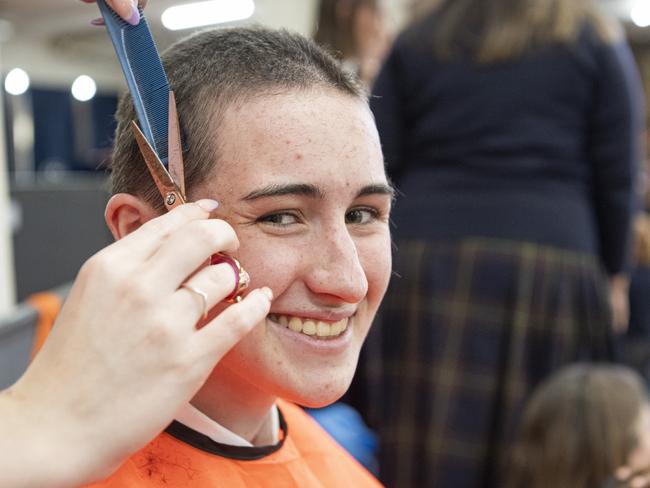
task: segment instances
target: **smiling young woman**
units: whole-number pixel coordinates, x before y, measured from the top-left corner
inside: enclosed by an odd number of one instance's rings
[[[359,352],[388,284],[391,268],[389,217],[393,193],[385,175],[378,135],[363,92],[330,58],[309,41],[294,34],[257,29],[207,31],[177,43],[163,57],[176,98],[184,134],[187,190],[191,200],[209,197],[220,201],[214,216],[235,231],[240,245],[229,252],[239,259],[251,276],[251,289],[268,286],[275,296],[269,315],[220,361],[208,379],[166,432],[134,456],[100,486],[154,486],[171,481],[183,486],[257,486],[265,482],[280,486],[375,486],[377,482],[326,436],[294,403],[317,408],[337,400],[348,388],[356,367]],[[156,193],[127,128],[134,115],[128,99],[120,105],[113,168],[114,195],[106,209],[107,223],[116,238],[122,238],[161,212]],[[220,313],[227,305],[214,306],[206,321]]]
[[[262,97],[227,111],[220,128],[221,158],[213,176],[198,186],[196,196],[212,194],[221,201],[221,216],[233,226],[241,241],[238,256],[251,272],[253,288],[263,283],[273,290],[275,298],[271,311],[277,318],[256,329],[225,358],[217,370],[244,377],[247,389],[244,393],[249,400],[255,391],[276,392],[285,398],[309,406],[321,406],[339,398],[347,389],[355,369],[359,351],[386,288],[390,271],[390,246],[388,223],[391,195],[384,173],[380,148],[370,112],[362,101],[326,88]],[[330,335],[332,327],[340,329],[337,336]],[[205,390],[213,391],[209,379]],[[245,366],[257,365],[253,372]]]

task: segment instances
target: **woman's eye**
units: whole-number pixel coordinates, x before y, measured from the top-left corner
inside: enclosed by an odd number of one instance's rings
[[[376,210],[368,208],[356,208],[358,209],[353,209],[347,212],[345,217],[347,224],[353,224],[360,225],[367,224],[375,220],[376,220],[378,212]]]
[[[288,213],[277,213],[273,214],[266,215],[258,219],[259,222],[268,223],[274,225],[281,226],[285,226],[297,223],[298,219],[295,215]]]

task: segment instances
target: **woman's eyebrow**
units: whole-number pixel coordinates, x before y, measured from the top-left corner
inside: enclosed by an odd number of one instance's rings
[[[252,201],[263,198],[291,195],[297,195],[320,199],[324,198],[324,192],[313,184],[272,184],[253,191],[241,199],[245,201]],[[377,184],[372,184],[365,186],[357,193],[356,198],[376,194],[382,194],[390,196],[394,200],[396,191],[390,184],[381,183]]]
[[[364,187],[357,193],[357,197],[359,197],[376,194],[382,194],[390,196],[393,201],[396,195],[396,191],[394,187],[389,184],[381,183],[379,184],[374,184],[368,185]]]
[[[315,198],[324,198],[324,193],[319,188],[314,185],[308,184],[288,184],[284,185],[278,184],[273,184],[253,191],[244,197],[242,200],[247,201],[252,201],[262,198],[289,195],[300,195]]]

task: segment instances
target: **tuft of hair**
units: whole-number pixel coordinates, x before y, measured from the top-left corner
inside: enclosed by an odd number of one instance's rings
[[[623,37],[622,28],[615,19],[605,13],[594,0],[491,0],[487,1],[465,0],[418,0],[413,23],[428,32],[435,57],[445,62],[463,56],[481,64],[490,64],[513,61],[533,50],[553,45],[563,45],[570,46],[575,43],[584,29],[588,28],[601,42],[614,43]]]
[[[212,29],[199,32],[177,42],[164,52],[161,58],[176,99],[182,137],[186,188],[189,194],[192,187],[206,178],[219,159],[219,125],[227,108],[232,104],[245,102],[250,97],[273,93],[329,88],[359,99],[366,100],[366,93],[353,75],[343,70],[338,61],[312,41],[301,35],[284,30],[274,30],[258,27],[241,27],[226,29]],[[140,153],[130,128],[130,122],[137,119],[130,94],[126,94],[120,101],[116,114],[117,126],[111,165],[112,192],[138,195],[160,212],[165,207]]]

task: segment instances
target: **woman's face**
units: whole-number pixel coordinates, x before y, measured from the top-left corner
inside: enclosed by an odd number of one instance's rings
[[[390,238],[388,220],[391,203],[391,190],[386,179],[378,136],[371,114],[363,102],[331,89],[320,89],[263,96],[229,108],[219,128],[219,161],[213,175],[191,197],[215,197],[220,203],[219,217],[228,221],[239,235],[240,247],[236,255],[251,277],[251,288],[269,286],[275,295],[269,316],[232,350],[218,365],[244,387],[310,406],[324,405],[340,397],[348,387],[356,367],[359,352],[387,286],[391,270]]]

